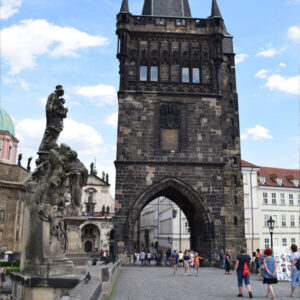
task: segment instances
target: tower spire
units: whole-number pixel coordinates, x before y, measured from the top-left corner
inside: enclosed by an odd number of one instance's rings
[[[120,13],[128,13],[129,11],[129,7],[128,0],[122,0],[122,4],[121,6]]]
[[[213,0],[212,2],[212,6],[211,17],[219,17],[223,18],[222,17],[219,7],[217,3],[217,0]]]

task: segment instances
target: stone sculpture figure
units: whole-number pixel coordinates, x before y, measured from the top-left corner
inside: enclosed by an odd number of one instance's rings
[[[88,171],[78,158],[77,153],[66,144],[57,145],[57,140],[61,131],[63,130],[63,120],[66,116],[68,110],[64,106],[65,101],[61,97],[64,93],[62,86],[58,85],[55,92],[50,95],[47,100],[46,109],[47,122],[45,132],[38,153],[39,157],[36,162],[37,166],[31,177],[26,185],[28,193],[26,204],[29,214],[28,218],[30,223],[31,231],[36,230],[36,234],[33,232],[28,233],[27,248],[24,252],[26,257],[27,261],[31,261],[32,265],[36,264],[31,257],[35,246],[33,240],[41,240],[44,246],[44,251],[47,253],[38,254],[41,258],[41,263],[45,262],[45,257],[51,261],[55,261],[55,258],[59,258],[61,262],[66,263],[67,259],[64,255],[66,248],[67,240],[64,219],[66,217],[78,216],[81,210],[81,203],[82,187],[87,183]],[[34,224],[44,228],[40,233],[40,228],[33,229]]]
[[[22,153],[18,155],[18,166],[21,166],[21,162],[23,157]]]
[[[68,109],[64,107],[65,99],[61,98],[64,94],[63,86],[59,85],[56,88],[55,92],[51,93],[48,98],[46,106],[46,128],[40,147],[39,151],[47,151],[58,147],[57,143],[56,143],[60,133],[63,129],[63,119],[66,118],[67,113]]]
[[[27,167],[27,171],[30,172],[31,170],[31,165],[32,157],[30,157],[29,159],[28,157]]]

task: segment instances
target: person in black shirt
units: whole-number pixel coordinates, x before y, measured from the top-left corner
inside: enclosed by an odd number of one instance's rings
[[[226,253],[225,258],[225,275],[227,274],[229,275],[230,274],[231,258],[230,251],[229,249]]]
[[[239,292],[238,297],[243,297],[243,281],[244,281],[246,286],[249,293],[249,298],[253,298],[250,282],[250,276],[246,277],[243,276],[243,270],[244,272],[245,263],[248,267],[248,270],[252,269],[251,268],[251,258],[247,253],[246,249],[242,249],[241,252],[241,254],[237,256],[236,262],[234,270],[234,274],[237,274],[238,280],[238,286]]]

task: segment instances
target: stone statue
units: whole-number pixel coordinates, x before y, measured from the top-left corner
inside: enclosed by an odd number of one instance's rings
[[[30,172],[31,170],[31,162],[33,158],[31,156],[29,159],[28,157],[27,167],[27,171]]]
[[[27,248],[32,250],[25,250],[25,260],[29,266],[31,261],[31,268],[39,268],[31,253],[38,245],[33,241],[38,241],[43,244],[46,253],[40,253],[36,256],[42,257],[39,262],[43,265],[46,260],[63,262],[68,261],[64,254],[66,250],[67,240],[64,218],[67,217],[79,216],[81,209],[81,205],[82,187],[86,184],[88,176],[88,171],[78,158],[77,153],[66,144],[57,145],[57,140],[61,131],[63,130],[63,120],[66,116],[67,110],[64,106],[65,101],[61,97],[64,93],[62,86],[58,85],[54,93],[49,96],[47,101],[46,108],[47,123],[44,135],[38,153],[39,157],[36,162],[37,166],[30,179],[26,184],[28,195],[26,202],[27,211],[31,211],[28,216],[30,229],[36,227],[36,229],[31,229],[27,234]],[[44,272],[49,272],[48,267],[44,266]],[[64,271],[68,270],[65,264]],[[44,228],[41,232],[39,228]]]
[[[102,175],[102,180],[105,181],[105,172],[103,170]]]
[[[106,215],[105,214],[105,205],[103,205],[102,208],[102,216]]]
[[[22,153],[18,155],[18,166],[21,166],[21,162],[23,157],[22,154]]]
[[[106,174],[106,182],[109,183],[109,174]]]
[[[51,149],[58,148],[57,141],[60,133],[63,129],[63,119],[66,118],[67,113],[68,109],[64,107],[65,99],[60,97],[64,96],[64,91],[62,86],[58,84],[54,93],[50,94],[47,100],[46,109],[46,129],[40,146],[39,151],[47,151]]]
[[[91,163],[90,166],[90,174],[94,174],[94,163]]]

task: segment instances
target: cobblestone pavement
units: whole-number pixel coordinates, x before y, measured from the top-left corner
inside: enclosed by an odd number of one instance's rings
[[[157,267],[138,266],[134,267],[123,267],[120,278],[116,286],[112,300],[163,300],[167,299],[174,300],[192,300],[196,299],[207,300],[228,300],[237,299],[237,280],[235,275],[224,275],[224,271],[212,268],[201,268],[199,271],[199,276],[195,277],[193,269],[190,276],[185,276],[183,268],[179,269],[175,277],[172,273],[172,269],[168,267]],[[267,286],[262,284],[256,275],[252,275],[251,282],[254,299],[266,299]],[[289,297],[290,289],[290,283],[286,282],[281,282],[274,286],[276,297],[277,300],[284,300],[293,299]],[[297,287],[295,300],[300,298],[300,287]],[[248,298],[248,293],[245,288],[244,293],[244,297]]]

